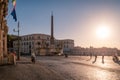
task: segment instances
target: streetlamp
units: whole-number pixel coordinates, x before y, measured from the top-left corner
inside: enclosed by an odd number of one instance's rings
[[[18,23],[18,30],[13,29],[14,32],[18,32],[18,52],[17,59],[20,60],[20,50],[19,49],[20,45],[19,32],[19,20]]]

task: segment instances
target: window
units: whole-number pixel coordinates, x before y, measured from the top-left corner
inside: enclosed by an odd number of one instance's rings
[[[31,38],[34,39],[34,37]]]
[[[38,39],[40,39],[40,36],[38,36]]]
[[[42,43],[38,42],[37,45],[40,46],[41,44]]]
[[[29,40],[31,40],[31,37],[29,37]]]

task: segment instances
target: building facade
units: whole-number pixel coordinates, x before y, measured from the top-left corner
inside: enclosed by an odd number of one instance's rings
[[[50,37],[51,39],[50,35],[42,34],[29,34],[31,35],[27,35],[21,36],[20,45],[20,53],[25,54],[30,54],[32,50],[33,52],[33,49],[37,56],[38,55],[46,55],[44,51],[50,50],[48,49],[51,47],[50,44],[51,46],[50,41],[51,40]],[[74,44],[74,40],[69,39],[61,40],[57,40],[56,38],[54,42],[55,46],[55,50],[58,50],[57,53],[60,49],[61,51],[59,52],[63,53],[64,52],[68,52],[69,51],[70,52],[72,48],[73,50]],[[18,43],[17,45],[18,41],[17,40],[13,42],[13,47],[15,51],[18,51]],[[46,49],[48,50],[45,50]]]
[[[71,54],[72,50],[74,47],[74,40],[69,39],[66,39],[62,40],[62,41],[64,45],[63,46],[63,52],[66,53]]]
[[[107,47],[97,48],[90,47],[88,48],[78,47],[74,47],[73,51],[72,49],[72,54],[75,55],[81,55],[85,56],[94,55],[103,56],[101,55],[108,56],[112,56],[118,53],[118,49],[116,48],[105,48]]]
[[[4,55],[5,57],[7,54],[7,35],[8,31],[7,22],[5,18],[7,16],[8,12],[8,0],[0,0],[0,64],[4,63],[3,62]]]

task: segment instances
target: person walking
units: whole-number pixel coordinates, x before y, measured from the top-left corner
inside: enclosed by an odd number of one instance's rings
[[[66,59],[68,56],[68,54],[67,53],[64,54],[65,56]]]
[[[102,62],[104,65],[104,53],[102,53]]]
[[[33,64],[34,62],[34,65],[36,61],[36,57],[34,51],[31,53],[31,60]]]
[[[119,60],[117,53],[116,52],[113,56],[113,60],[116,64],[117,62],[118,64]]]
[[[16,56],[16,52],[14,50],[12,53],[14,60],[14,65],[16,65],[16,58],[17,60]]]
[[[91,63],[95,63],[97,59],[97,54],[95,54],[95,60]]]
[[[104,55],[102,55],[102,62],[104,65]]]

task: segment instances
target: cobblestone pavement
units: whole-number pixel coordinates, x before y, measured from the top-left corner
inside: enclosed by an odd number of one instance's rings
[[[0,80],[65,80],[60,76],[62,75],[55,74],[57,73],[45,67],[44,65],[37,62],[36,64],[32,64],[30,61],[30,59],[21,58],[21,60],[17,62],[17,65],[6,65],[0,66]]]
[[[67,58],[66,58],[63,56],[41,56],[37,57],[37,62],[34,64],[33,65],[30,61],[30,56],[26,57],[22,57],[20,61],[17,61],[17,65],[8,65],[0,66],[0,80],[120,80],[120,75],[119,77],[120,71],[120,65],[113,62],[111,57],[105,57],[105,64],[101,63],[101,57],[98,57],[97,61],[93,64],[92,65],[93,57],[90,61],[89,58],[90,57],[86,57],[82,56],[83,57],[77,56],[70,56]]]
[[[69,56],[68,58],[60,57],[39,57],[37,58],[39,62],[44,63],[44,65],[49,67],[49,68],[53,70],[58,74],[62,75],[65,79],[66,80],[120,80],[120,75],[119,77],[120,71],[120,65],[116,63],[115,64],[112,60],[112,57],[106,57],[105,55],[105,62],[103,65],[102,61],[102,57],[100,56],[98,57],[96,62],[93,65],[92,61],[94,61],[94,57],[90,60],[89,61],[89,57],[81,56],[82,57],[78,56]]]

